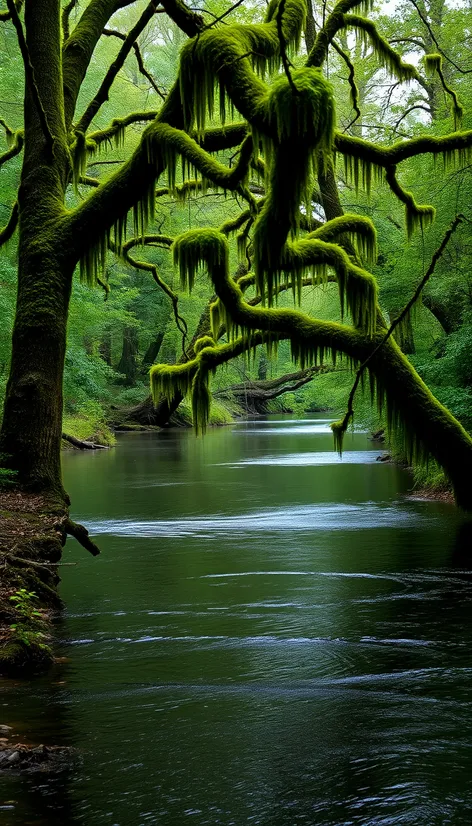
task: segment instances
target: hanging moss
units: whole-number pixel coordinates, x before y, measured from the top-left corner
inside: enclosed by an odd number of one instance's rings
[[[442,70],[443,64],[442,54],[437,53],[432,53],[424,56],[425,71],[429,77],[437,73],[443,88],[447,95],[451,98],[454,120],[454,129],[460,128],[463,116],[463,108],[459,101],[457,94],[447,83]]]
[[[417,204],[412,193],[404,189],[400,184],[396,176],[396,171],[395,167],[391,167],[386,170],[386,180],[395,196],[405,205],[405,218],[407,234],[408,239],[410,239],[415,230],[419,228],[423,229],[434,221],[436,211],[433,206]]]
[[[343,28],[354,28],[361,41],[365,47],[371,46],[373,49],[379,64],[400,81],[406,81],[414,79],[418,77],[417,69],[412,65],[405,63],[401,57],[379,33],[376,26],[372,21],[358,15],[344,14]]]
[[[307,236],[309,238],[317,239],[329,242],[333,241],[342,244],[343,237],[347,238],[351,244],[355,247],[360,257],[365,261],[368,266],[372,266],[376,263],[378,254],[377,247],[377,235],[375,227],[372,221],[368,218],[364,216],[346,214],[327,222],[319,228]]]
[[[219,113],[222,123],[225,123],[227,109],[235,106],[249,121],[264,118],[263,101],[266,92],[264,84],[257,76],[276,71],[280,66],[281,52],[276,15],[279,3],[270,4],[265,23],[257,25],[233,25],[226,27],[210,29],[202,33],[185,45],[181,55],[180,74],[180,89],[184,110],[186,129],[190,130],[195,122],[198,133],[204,132],[207,117],[213,118],[215,108],[215,97],[219,93]],[[306,0],[286,0],[282,16],[281,25],[285,49],[298,49],[306,18]]]
[[[423,59],[427,76],[431,77],[440,69],[442,68],[442,56],[437,53],[433,53],[425,55]]]
[[[211,335],[207,335],[197,339],[194,345],[194,352],[197,354],[201,352],[204,349],[208,347],[215,347],[215,340]]]

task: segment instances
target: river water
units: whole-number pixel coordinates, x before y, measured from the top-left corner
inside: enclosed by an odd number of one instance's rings
[[[93,560],[71,539],[66,546],[61,589],[68,610],[57,627],[63,661],[47,677],[30,682],[4,681],[0,688],[0,718],[29,741],[73,745],[81,758],[70,774],[59,777],[0,778],[0,824],[61,826],[232,825],[297,826],[470,824],[472,817],[472,614],[471,529],[450,505],[408,499],[410,480],[405,471],[375,461],[380,451],[360,432],[348,437],[342,463],[333,452],[328,422],[317,416],[300,420],[274,418],[213,430],[202,440],[189,431],[123,435],[112,452],[64,455],[64,470],[75,518],[87,524],[102,548],[102,557]]]

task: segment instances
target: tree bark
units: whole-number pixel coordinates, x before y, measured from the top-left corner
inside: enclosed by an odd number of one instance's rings
[[[155,362],[160,350],[164,337],[164,332],[159,332],[154,339],[150,344],[142,360],[142,370],[146,372],[153,363]]]
[[[66,343],[66,330],[73,266],[67,257],[67,251],[57,243],[57,229],[64,211],[64,193],[70,162],[63,115],[62,96],[60,0],[26,3],[25,22],[29,55],[34,71],[37,93],[43,109],[42,117],[31,84],[27,82],[25,94],[25,137],[24,156],[18,200],[19,208],[18,288],[10,372],[7,386],[0,440],[1,463],[19,472],[19,482],[29,488],[64,496],[61,479],[60,456],[62,425],[62,382]]]
[[[123,337],[122,352],[120,360],[117,366],[117,371],[125,376],[124,383],[129,387],[136,385],[137,371],[138,335],[138,330],[134,327],[126,327],[123,331]]]

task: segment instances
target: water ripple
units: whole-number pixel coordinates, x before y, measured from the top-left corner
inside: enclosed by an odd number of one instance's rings
[[[130,519],[96,521],[88,520],[89,530],[94,534],[133,537],[167,537],[198,536],[207,537],[213,534],[227,534],[233,537],[235,533],[269,532],[280,533],[287,532],[340,531],[349,531],[362,529],[427,527],[434,525],[434,518],[420,514],[413,509],[394,503],[389,505],[368,504],[334,504],[311,506],[298,506],[290,508],[271,508],[234,515],[218,514],[198,518],[188,517],[181,519],[135,521]]]

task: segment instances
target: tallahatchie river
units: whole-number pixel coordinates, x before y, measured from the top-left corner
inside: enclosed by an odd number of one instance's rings
[[[81,758],[70,774],[54,779],[0,777],[0,822],[6,826],[148,826],[217,826],[298,826],[471,824],[472,815],[472,530],[450,505],[407,499],[410,480],[405,471],[374,461],[380,451],[361,432],[348,437],[342,463],[334,453],[327,420],[312,416],[301,420],[275,418],[213,430],[202,441],[189,431],[123,435],[112,452],[64,455],[65,475],[75,518],[88,524],[103,551],[96,561],[69,540],[64,559],[61,589],[68,610],[57,627],[60,654],[68,659],[45,678],[29,683],[3,681],[0,690],[0,721],[13,725],[29,741],[73,745]]]

